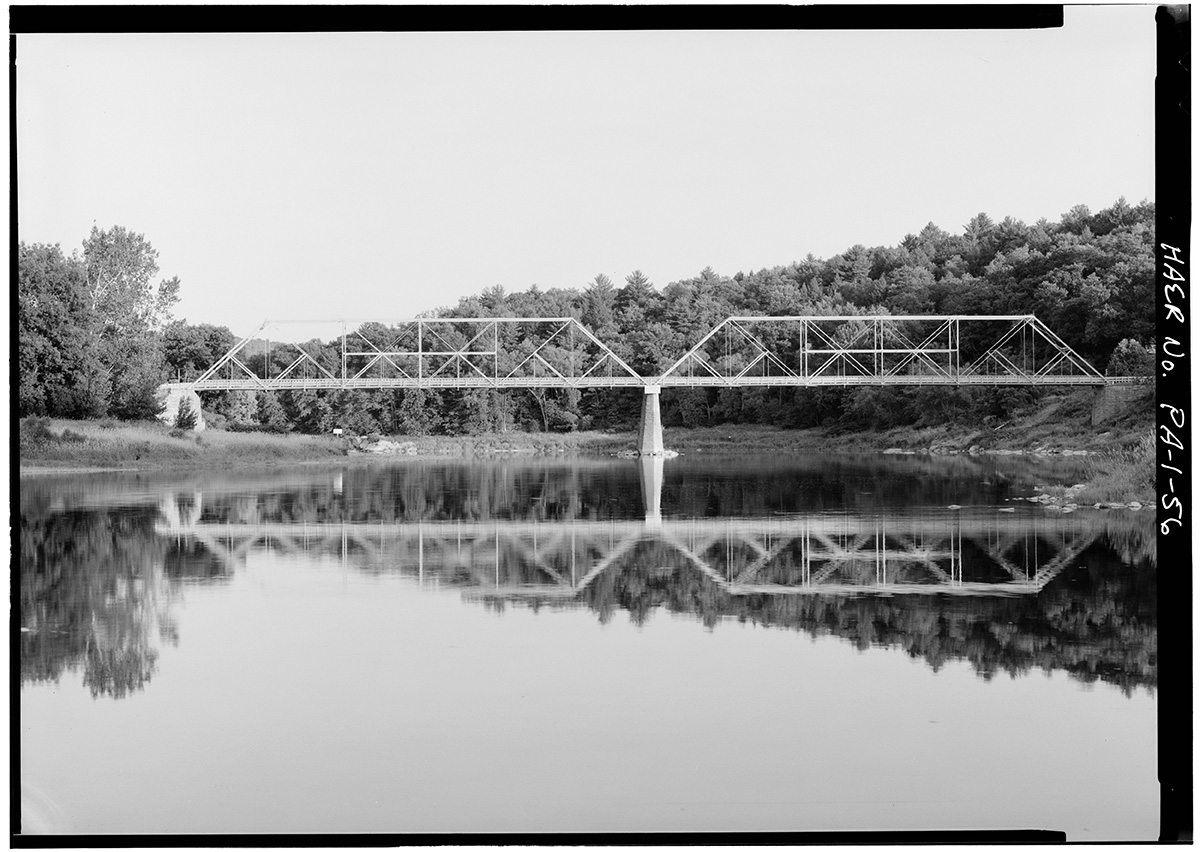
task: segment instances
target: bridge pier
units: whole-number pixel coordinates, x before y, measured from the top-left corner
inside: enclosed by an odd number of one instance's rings
[[[157,419],[167,425],[174,426],[181,401],[187,399],[191,405],[192,410],[196,416],[196,422],[192,430],[198,432],[206,429],[201,408],[202,402],[199,396],[188,383],[166,383],[161,385],[156,389],[155,396],[156,401],[160,408]]]
[[[660,403],[661,385],[645,385],[638,435],[638,454],[645,456],[660,456],[664,454],[663,435],[661,422]]]

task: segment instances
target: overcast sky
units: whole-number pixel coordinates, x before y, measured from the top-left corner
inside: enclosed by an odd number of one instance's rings
[[[17,42],[19,239],[78,248],[92,227],[120,225],[144,234],[159,251],[162,272],[183,280],[177,317],[251,332],[263,318],[399,318],[447,305],[496,283],[508,290],[584,286],[601,271],[617,282],[639,267],[659,288],[710,266],[724,275],[839,253],[855,243],[893,245],[930,221],[956,234],[974,214],[1056,219],[1076,203],[1100,210],[1123,195],[1132,203],[1153,198],[1154,6],[1068,6],[1059,31],[654,32],[163,35],[20,35]]]

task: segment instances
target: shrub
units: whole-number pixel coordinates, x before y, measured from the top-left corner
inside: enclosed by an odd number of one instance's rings
[[[1147,377],[1153,375],[1154,365],[1154,347],[1153,342],[1149,345],[1144,345],[1133,339],[1127,337],[1119,343],[1114,351],[1106,371],[1108,376],[1134,376]]]
[[[1122,501],[1138,498],[1152,501],[1156,483],[1156,450],[1154,436],[1150,434],[1143,437],[1131,446],[1122,446],[1096,459],[1089,465],[1092,478],[1087,487],[1076,496],[1080,503]]]
[[[56,436],[49,429],[50,419],[45,417],[29,417],[20,421],[20,444],[38,445],[50,443],[56,440]]]
[[[259,430],[277,433],[284,433],[290,431],[292,427],[281,404],[273,392],[259,392],[258,397],[258,412]]]
[[[190,400],[185,396],[180,400],[177,414],[174,423],[175,429],[192,430],[197,426],[197,413]]]
[[[219,431],[227,430],[228,418],[222,414],[212,409],[202,408],[201,415],[207,429]]]

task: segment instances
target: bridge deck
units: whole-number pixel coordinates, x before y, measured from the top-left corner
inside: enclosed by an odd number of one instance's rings
[[[754,376],[732,377],[695,376],[639,377],[627,376],[568,378],[526,377],[492,379],[477,377],[448,378],[294,379],[208,379],[192,386],[198,390],[249,390],[253,391],[387,389],[490,389],[569,388],[584,389],[660,387],[835,387],[868,386],[1099,386],[1118,383],[1133,383],[1137,379],[1123,378],[1114,381],[1101,376],[1020,376],[1000,374],[962,376],[951,379],[935,376],[904,375],[892,376]]]

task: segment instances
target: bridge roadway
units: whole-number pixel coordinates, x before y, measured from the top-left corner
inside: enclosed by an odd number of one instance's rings
[[[474,593],[487,596],[569,598],[579,595],[602,573],[647,558],[644,548],[658,546],[657,554],[675,554],[729,594],[936,594],[995,595],[1036,594],[1096,540],[1096,534],[1068,517],[1038,517],[1033,530],[1028,519],[984,509],[938,517],[925,514],[874,518],[843,515],[774,516],[758,518],[535,521],[424,521],[413,523],[355,522],[312,523],[200,521],[198,508],[181,518],[176,504],[164,500],[163,515],[155,530],[159,535],[196,541],[231,570],[256,546],[294,553],[324,553],[365,559],[368,565],[415,572],[418,578],[469,575]],[[964,579],[991,570],[1001,581]],[[768,582],[782,574],[787,582]]]

